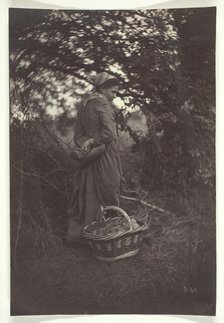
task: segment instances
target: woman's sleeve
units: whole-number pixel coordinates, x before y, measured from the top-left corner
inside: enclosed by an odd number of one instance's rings
[[[84,137],[84,131],[82,127],[81,118],[81,114],[79,110],[75,121],[74,130],[74,142],[77,144],[79,144],[80,139],[83,137]]]
[[[103,104],[97,109],[99,120],[100,118],[100,124],[101,128],[99,133],[97,133],[94,137],[94,141],[97,146],[104,143],[105,144],[109,143],[116,139],[117,137],[115,123],[113,115],[108,104]]]

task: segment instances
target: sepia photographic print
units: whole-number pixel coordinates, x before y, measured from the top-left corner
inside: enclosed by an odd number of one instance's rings
[[[215,122],[216,111],[215,70],[216,7],[175,9],[97,10],[9,9],[10,103],[10,209],[11,315],[100,314],[173,314],[214,316],[216,312],[216,223]]]

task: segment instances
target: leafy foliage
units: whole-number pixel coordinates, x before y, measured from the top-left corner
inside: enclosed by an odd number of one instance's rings
[[[11,16],[11,64],[10,68],[12,80],[20,83],[15,83],[31,105],[28,109],[35,108],[41,110],[41,103],[45,101],[45,110],[48,100],[53,99],[53,105],[68,108],[68,104],[57,94],[58,88],[61,96],[66,92],[73,91],[73,95],[78,96],[87,83],[87,74],[93,71],[98,72],[105,70],[116,75],[122,82],[121,98],[126,99],[126,105],[139,105],[142,109],[161,106],[163,101],[168,99],[168,83],[164,77],[169,77],[175,65],[176,47],[176,33],[170,24],[172,17],[168,11],[103,11],[72,12],[55,11],[48,13],[32,11],[24,13],[25,17],[21,14],[20,18],[23,22],[27,15],[34,15],[35,19],[42,17],[41,22],[27,26],[19,25],[17,13],[14,9]],[[28,112],[23,105],[24,113]],[[45,84],[44,88],[40,84]],[[35,97],[39,102],[35,102]]]

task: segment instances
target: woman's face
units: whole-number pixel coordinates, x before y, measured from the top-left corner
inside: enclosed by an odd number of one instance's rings
[[[114,87],[107,88],[103,88],[102,91],[103,95],[107,98],[108,101],[112,101],[116,98],[118,90],[118,86],[112,86]]]

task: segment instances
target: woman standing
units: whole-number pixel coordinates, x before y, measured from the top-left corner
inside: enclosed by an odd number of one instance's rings
[[[117,205],[118,203],[121,180],[121,167],[118,146],[118,139],[113,108],[111,104],[118,90],[117,80],[105,71],[95,76],[93,82],[95,91],[89,94],[78,113],[77,122],[74,137],[75,144],[86,154],[85,157],[91,156],[87,162],[77,164],[74,171],[73,178],[73,192],[69,207],[68,212],[70,218],[67,239],[71,240],[75,240],[81,236],[81,232],[84,226],[96,220],[100,220],[101,216],[101,206],[112,205]]]

